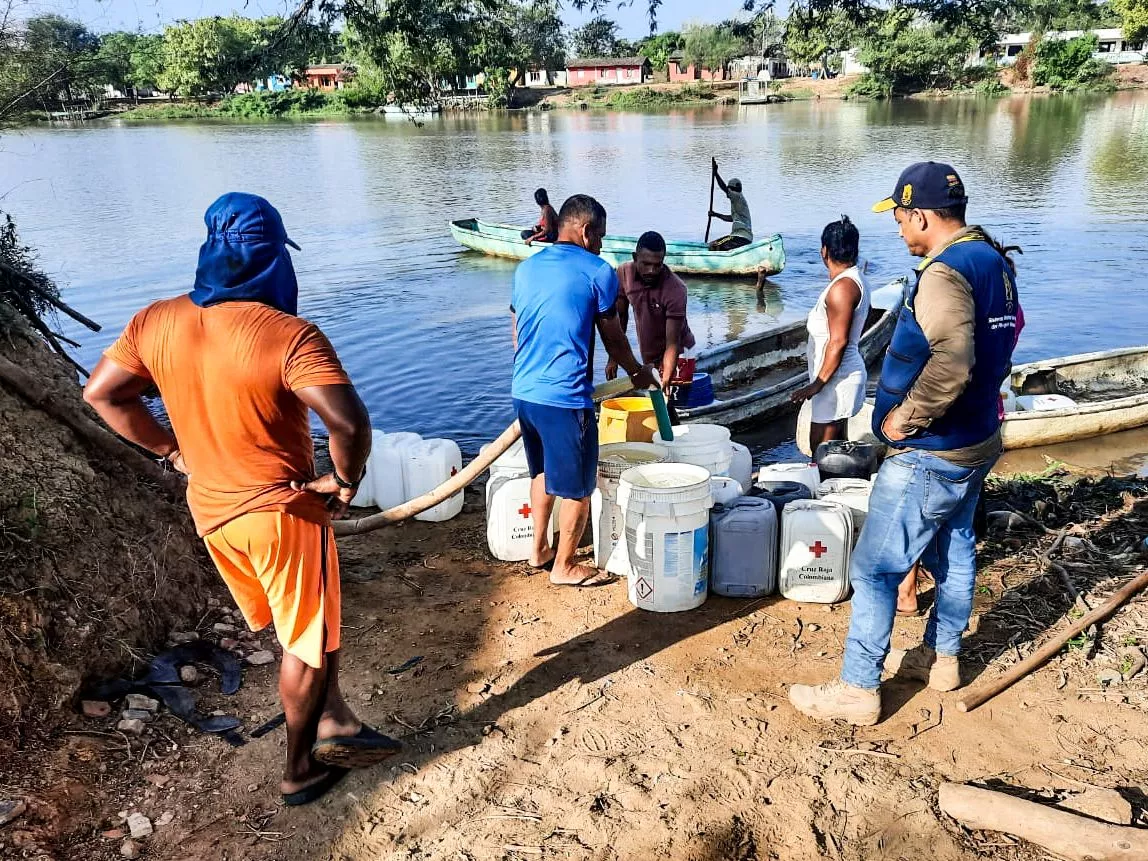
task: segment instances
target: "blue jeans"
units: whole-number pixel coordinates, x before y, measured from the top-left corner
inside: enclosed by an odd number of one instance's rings
[[[924,643],[943,655],[957,655],[972,609],[976,571],[974,514],[983,483],[995,460],[976,467],[958,466],[938,456],[919,450],[909,450],[886,459],[875,479],[866,521],[851,561],[850,575],[853,588],[852,613],[841,677],[848,684],[867,689],[879,688],[883,664],[888,652],[896,608],[898,586],[918,558],[936,581],[936,599],[924,634]]]

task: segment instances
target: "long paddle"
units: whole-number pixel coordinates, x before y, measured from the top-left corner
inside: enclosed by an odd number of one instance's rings
[[[707,226],[705,236],[705,241],[708,245],[712,222],[712,215],[714,204],[714,196],[717,173],[718,169],[716,159],[711,157],[711,186],[707,222]]]

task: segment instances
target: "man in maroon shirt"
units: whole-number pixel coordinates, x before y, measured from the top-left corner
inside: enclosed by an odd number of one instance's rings
[[[687,289],[683,281],[665,266],[666,244],[661,234],[651,231],[640,236],[632,262],[623,263],[617,270],[620,286],[617,302],[617,308],[623,330],[627,329],[630,309],[634,315],[642,361],[659,369],[663,388],[667,393],[672,380],[676,375],[678,360],[682,353],[696,345],[686,319]],[[616,363],[609,361],[606,368],[607,379],[615,379],[618,369]]]

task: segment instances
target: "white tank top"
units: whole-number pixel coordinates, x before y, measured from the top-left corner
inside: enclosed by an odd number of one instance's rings
[[[846,347],[839,367],[833,378],[841,378],[857,371],[865,372],[865,365],[859,350],[859,343],[870,309],[870,292],[858,267],[854,266],[837,275],[821,293],[808,317],[807,328],[809,336],[807,344],[807,361],[810,379],[814,378],[820,371],[830,336],[826,302],[829,291],[838,280],[850,278],[859,286],[861,296],[853,315]]]

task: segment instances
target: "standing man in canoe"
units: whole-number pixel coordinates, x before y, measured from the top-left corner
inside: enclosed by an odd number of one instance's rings
[[[671,383],[677,374],[678,361],[684,351],[692,349],[696,342],[687,322],[687,291],[685,283],[665,265],[666,243],[660,234],[649,230],[639,238],[632,260],[622,264],[617,271],[620,288],[616,305],[622,332],[626,332],[631,308],[634,316],[642,362],[659,368],[663,389],[668,396]],[[619,365],[611,359],[605,369],[607,379],[616,379]]]
[[[1011,368],[1018,304],[1014,266],[1004,250],[981,227],[965,225],[967,198],[964,184],[952,166],[930,162],[911,165],[901,175],[891,196],[872,207],[879,213],[892,210],[909,253],[922,258],[916,283],[904,302],[881,373],[873,419],[873,432],[893,449],[875,478],[866,521],[851,561],[852,615],[840,679],[818,686],[794,685],[789,696],[795,708],[814,718],[871,726],[880,720],[882,667],[900,676],[927,682],[934,690],[949,691],[961,685],[958,656],[971,613],[976,571],[973,517],[984,480],[1001,451],[999,389]],[[921,645],[907,652],[888,652],[900,583],[918,559],[935,576],[936,597]]]
[[[613,579],[592,567],[573,563],[573,557],[588,520],[591,496],[597,485],[598,438],[592,396],[594,330],[598,331],[610,358],[628,372],[636,389],[654,385],[653,375],[636,360],[617,318],[618,279],[613,267],[598,256],[606,230],[606,210],[592,197],[576,194],[565,202],[558,217],[558,242],[519,264],[515,273],[511,306],[515,351],[512,391],[532,480],[531,503],[535,542],[530,564],[537,568],[550,567],[550,581],[557,585],[591,586]],[[558,547],[550,547],[549,526],[556,497],[560,498]]]
[[[727,183],[721,177],[715,162],[713,166],[714,177],[718,186],[730,201],[731,213],[727,215],[711,210],[709,216],[732,224],[730,235],[720,238],[709,243],[709,249],[716,251],[730,251],[753,243],[752,221],[747,201],[742,192],[742,183],[740,179],[732,178]]]
[[[557,240],[558,232],[558,216],[550,202],[545,188],[538,188],[534,194],[535,203],[540,207],[540,216],[539,221],[534,227],[522,231],[521,235],[528,246],[537,241],[552,243]]]
[[[298,286],[287,246],[291,244],[277,210],[261,196],[233,193],[220,197],[205,213],[208,235],[201,248],[194,287],[190,294],[156,302],[138,313],[100,361],[85,388],[84,398],[118,434],[161,457],[188,477],[187,499],[195,525],[252,631],[272,625],[284,650],[279,688],[287,725],[287,764],[280,786],[285,805],[300,805],[319,799],[347,773],[345,767],[371,765],[398,751],[401,745],[361,723],[345,702],[339,687],[340,597],[338,554],[330,524],[353,500],[371,447],[370,418],[328,340],[316,326],[296,316]],[[316,479],[308,409],[314,410],[329,430],[333,471]],[[159,425],[140,397],[153,384],[158,387],[173,429]]]

